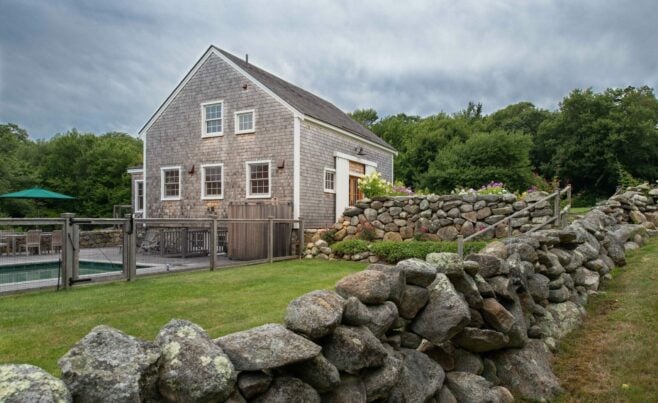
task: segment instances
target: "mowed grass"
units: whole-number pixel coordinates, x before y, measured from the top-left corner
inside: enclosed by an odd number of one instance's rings
[[[614,279],[601,288],[602,294],[592,297],[587,307],[588,315],[582,327],[563,339],[554,362],[554,369],[566,391],[559,399],[563,402],[641,402],[658,401],[658,239],[655,238],[641,249],[629,254],[627,266],[613,270]]]
[[[202,326],[212,338],[271,322],[282,322],[287,304],[293,299],[311,290],[332,288],[339,279],[346,275],[363,269],[365,264],[338,261],[332,262],[313,260],[294,260],[282,262],[215,271],[184,273],[139,279],[133,283],[120,282],[98,285],[76,287],[69,291],[45,291],[19,295],[0,297],[0,363],[27,363],[39,366],[54,374],[58,374],[57,360],[96,325],[105,324],[119,329],[131,335],[152,341],[161,327],[173,318],[187,319]]]

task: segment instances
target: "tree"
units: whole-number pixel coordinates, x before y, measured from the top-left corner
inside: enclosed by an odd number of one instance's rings
[[[358,109],[348,114],[351,118],[358,122],[365,127],[369,128],[379,119],[376,111],[371,108],[366,109]]]
[[[658,101],[650,88],[646,87],[637,88],[629,87],[624,89],[609,89],[601,93],[596,93],[590,89],[573,91],[561,102],[559,111],[545,120],[539,127],[535,142],[535,156],[541,172],[546,177],[556,176],[573,185],[577,191],[583,191],[599,195],[612,193],[620,180],[623,171],[635,177],[647,180],[655,180],[658,176]]]

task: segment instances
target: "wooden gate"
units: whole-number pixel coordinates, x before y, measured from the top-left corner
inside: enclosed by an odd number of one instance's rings
[[[268,243],[269,231],[267,222],[261,223],[228,223],[228,257],[237,260],[254,260],[267,258],[268,252]],[[280,203],[258,202],[250,202],[242,203],[230,202],[228,208],[228,219],[266,219],[270,216],[281,219],[292,219],[293,210],[291,202]],[[288,223],[274,223],[273,257],[289,256],[291,254],[292,224]]]

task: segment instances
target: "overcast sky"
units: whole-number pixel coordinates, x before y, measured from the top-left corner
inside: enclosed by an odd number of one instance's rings
[[[14,122],[27,129],[33,138],[42,138],[74,128],[93,132],[122,131],[135,134],[159,106],[211,43],[239,56],[249,53],[250,62],[329,100],[345,111],[372,106],[383,116],[401,112],[421,115],[460,111],[469,101],[482,102],[486,114],[518,101],[529,101],[547,109],[556,109],[560,100],[574,88],[602,88],[648,85],[654,89],[658,83],[658,0],[606,1],[545,0],[529,1],[323,1],[185,1],[175,2],[126,0],[100,1],[30,0],[0,0],[0,122]]]

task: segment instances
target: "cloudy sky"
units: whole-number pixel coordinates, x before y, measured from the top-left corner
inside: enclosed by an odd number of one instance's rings
[[[248,52],[251,62],[329,100],[348,112],[359,107],[373,107],[383,116],[401,112],[420,115],[459,111],[470,101],[482,102],[487,114],[514,102],[528,101],[553,110],[571,89],[658,85],[658,0],[610,1],[606,0],[390,1],[186,1],[0,0],[0,122],[14,122],[27,129],[33,138],[42,138],[74,128],[93,132],[122,131],[135,134],[211,43],[241,57]]]

